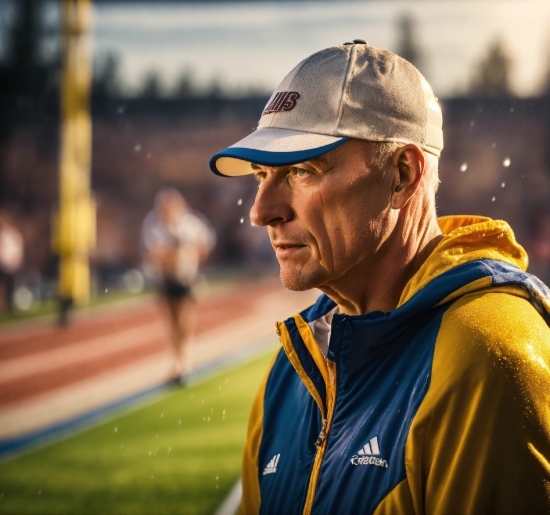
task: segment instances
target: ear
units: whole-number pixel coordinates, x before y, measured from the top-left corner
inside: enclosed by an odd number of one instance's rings
[[[421,181],[425,168],[425,157],[420,148],[413,144],[407,144],[397,150],[392,157],[391,160],[394,167],[394,179],[392,183],[391,204],[391,209],[400,209],[404,207],[412,197],[416,191]]]

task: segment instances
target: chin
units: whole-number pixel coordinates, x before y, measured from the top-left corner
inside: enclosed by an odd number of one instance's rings
[[[303,269],[298,271],[290,270],[286,270],[281,267],[280,272],[280,279],[283,285],[288,289],[292,291],[304,291],[319,287],[318,286],[322,283],[321,277],[316,277],[321,274],[306,274]]]

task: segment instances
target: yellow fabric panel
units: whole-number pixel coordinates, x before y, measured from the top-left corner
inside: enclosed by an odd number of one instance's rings
[[[304,369],[296,352],[289,333],[284,323],[278,323],[279,330],[282,344],[289,360],[292,365],[319,407],[323,418],[326,418],[326,411],[324,403],[316,387]]]
[[[241,476],[243,489],[243,495],[239,513],[242,515],[255,515],[259,513],[260,501],[260,491],[258,479],[258,459],[259,449],[263,432],[263,423],[264,401],[266,386],[269,375],[279,352],[279,348],[274,356],[260,385],[252,406],[248,424],[248,428],[247,439],[243,455]]]
[[[529,299],[529,294],[526,289],[519,285],[513,284],[498,286],[492,286],[492,277],[483,277],[460,288],[449,295],[439,302],[436,306],[439,306],[449,302],[452,300],[474,292],[481,293],[497,292],[500,293],[509,293],[518,296],[522,298]]]
[[[444,315],[436,343],[430,387],[413,421],[406,446],[406,470],[415,512],[440,515],[470,514],[531,515],[550,512],[550,334],[550,329],[528,300],[512,295],[494,292],[468,295],[456,301]]]
[[[506,222],[482,217],[466,216],[439,217],[438,221],[444,236],[434,251],[422,265],[415,275],[409,280],[402,293],[399,303],[401,305],[408,301],[412,296],[436,277],[459,265],[476,260],[485,259],[491,259],[505,261],[523,270],[527,270],[528,260],[526,252],[516,241],[513,231]]]
[[[329,373],[325,358],[316,341],[310,326],[299,314],[293,317],[303,340],[310,354],[314,360],[324,380],[327,390],[329,389],[330,381]]]
[[[410,489],[407,479],[402,481],[386,496],[373,513],[373,515],[414,515],[418,512],[415,511]]]

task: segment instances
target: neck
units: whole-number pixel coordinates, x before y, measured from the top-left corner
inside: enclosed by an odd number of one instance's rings
[[[358,315],[376,311],[389,312],[397,308],[403,290],[408,282],[432,252],[443,237],[434,214],[424,212],[416,217],[406,213],[400,213],[397,223],[375,254],[351,269],[343,277],[319,289],[338,304],[340,313]]]

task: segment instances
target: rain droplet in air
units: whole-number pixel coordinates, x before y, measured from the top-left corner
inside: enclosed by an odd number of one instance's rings
[[[507,183],[503,182],[501,184],[501,188],[504,188],[506,184]]]
[[[139,143],[135,145],[134,150],[136,152],[140,152],[142,147],[141,148],[141,143],[140,145]]]
[[[503,166],[505,167],[509,167],[511,162],[509,158],[505,158],[503,162]]]
[[[238,200],[237,205],[240,205],[238,206],[242,205],[242,198]]]
[[[244,218],[241,218],[240,221],[241,224],[245,223],[244,222]]]
[[[468,169],[468,165],[467,163],[463,163],[460,167],[460,171],[463,172],[464,172]]]
[[[491,146],[493,149],[496,148],[496,142],[493,142]]]
[[[115,427],[114,432],[116,433],[118,431],[118,427]]]
[[[494,195],[491,200],[493,202],[495,202],[496,198]]]

